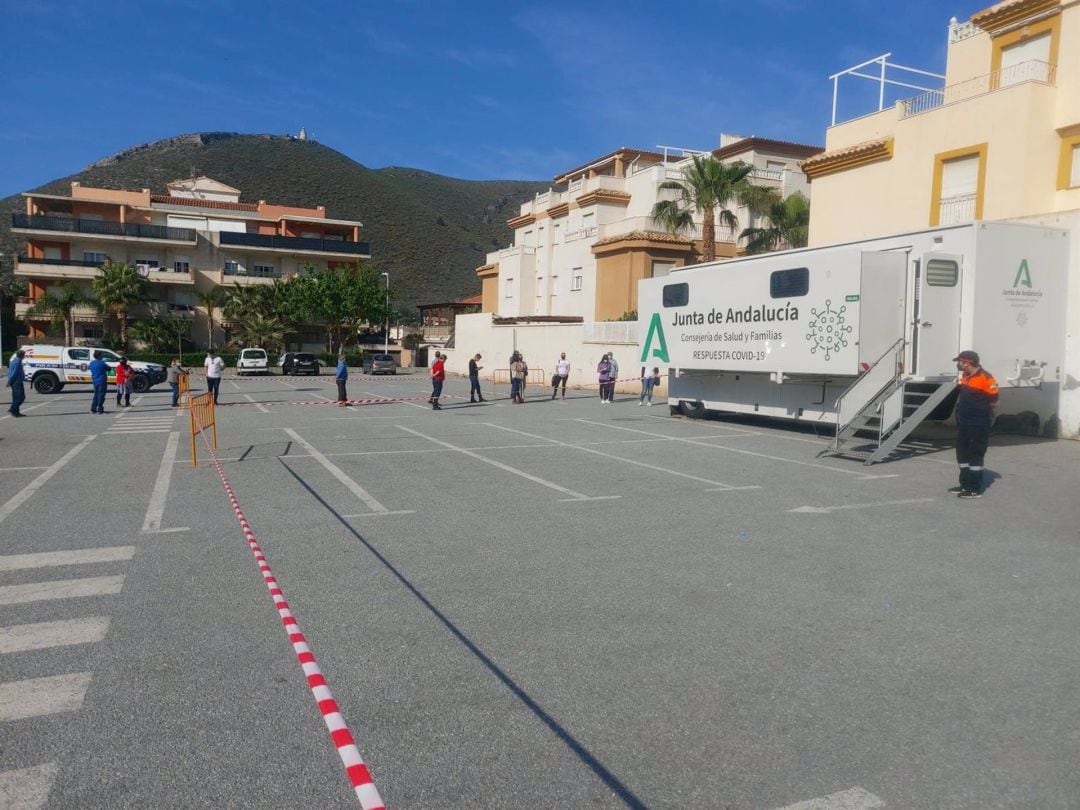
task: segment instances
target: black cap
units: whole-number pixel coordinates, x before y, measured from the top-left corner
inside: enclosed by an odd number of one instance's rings
[[[970,362],[976,365],[980,365],[980,360],[979,355],[974,351],[970,350],[966,350],[959,353],[959,355],[953,358],[954,362],[962,360]]]

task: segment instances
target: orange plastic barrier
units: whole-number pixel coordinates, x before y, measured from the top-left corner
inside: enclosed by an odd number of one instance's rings
[[[192,463],[192,467],[197,467],[197,436],[201,433],[209,432],[209,442],[216,452],[217,444],[215,410],[212,393],[208,392],[194,397],[189,395],[190,434]]]

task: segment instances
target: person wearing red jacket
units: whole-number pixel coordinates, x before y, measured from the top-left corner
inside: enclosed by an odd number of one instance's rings
[[[440,410],[439,398],[440,398],[445,378],[445,359],[439,352],[435,352],[435,359],[431,367],[432,389],[431,401],[433,410]]]
[[[130,401],[132,390],[132,379],[133,373],[126,357],[121,357],[116,368],[116,386],[117,406],[130,407]]]

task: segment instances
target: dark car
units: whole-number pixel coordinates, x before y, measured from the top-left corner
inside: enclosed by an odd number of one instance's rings
[[[303,352],[286,352],[279,358],[278,365],[282,368],[282,375],[291,375],[306,374],[317,375],[321,372],[318,360],[314,354]]]
[[[365,362],[364,367],[365,373],[373,374],[396,374],[398,365],[391,354],[374,354]]]

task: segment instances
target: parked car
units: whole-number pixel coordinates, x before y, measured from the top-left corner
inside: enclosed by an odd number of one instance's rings
[[[312,374],[317,376],[320,372],[319,362],[315,355],[307,352],[286,352],[279,358],[278,363],[284,375]]]
[[[242,376],[245,374],[268,374],[268,357],[266,351],[261,348],[243,348],[237,360],[236,367],[238,376]]]
[[[388,354],[374,354],[364,362],[364,372],[370,374],[396,374],[398,365],[392,355]]]

